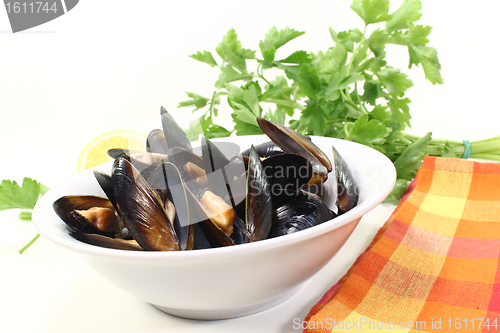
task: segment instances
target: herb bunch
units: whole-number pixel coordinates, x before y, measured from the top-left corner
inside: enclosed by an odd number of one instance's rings
[[[431,139],[431,132],[421,138],[403,132],[410,124],[409,98],[404,94],[413,84],[406,74],[399,69],[390,66],[385,58],[387,45],[392,44],[407,48],[409,56],[408,68],[421,67],[427,80],[434,84],[442,84],[441,68],[436,49],[428,45],[432,27],[415,24],[421,17],[420,11],[422,7],[420,0],[405,0],[394,13],[389,13],[390,0],[353,0],[351,7],[365,23],[363,29],[354,29],[338,32],[330,28],[332,46],[316,53],[299,50],[282,59],[276,59],[276,50],[305,33],[288,28],[280,30],[273,26],[259,44],[260,58],[255,50],[243,48],[234,30],[229,30],[215,50],[221,60],[217,61],[210,51],[197,52],[189,57],[219,69],[220,73],[212,97],[206,97],[187,91],[189,99],[180,103],[178,107],[194,107],[193,112],[200,113],[187,131],[191,139],[196,140],[201,133],[209,138],[226,137],[234,133],[238,135],[263,134],[256,121],[256,117],[262,117],[284,124],[304,134],[332,137],[354,141],[376,149],[391,159],[397,169],[398,181],[388,200],[398,201],[413,178],[425,155],[450,156],[462,156],[466,149],[463,143]],[[471,143],[471,157],[495,159],[500,159],[500,137]],[[216,123],[219,109],[224,99],[232,110],[233,129],[226,129]],[[268,75],[269,70],[281,72],[271,79]],[[251,64],[256,70],[249,71]]]

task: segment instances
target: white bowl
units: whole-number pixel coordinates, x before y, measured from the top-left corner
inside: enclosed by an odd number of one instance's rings
[[[348,141],[322,137],[312,137],[313,142],[332,159],[332,144],[337,149],[349,166],[358,185],[359,201],[356,207],[340,216],[317,226],[292,234],[248,244],[220,248],[173,252],[143,252],[116,250],[89,245],[76,240],[69,235],[64,223],[54,212],[51,204],[61,196],[73,194],[85,194],[104,195],[91,170],[81,173],[58,188],[51,189],[40,199],[33,212],[33,220],[40,233],[55,243],[84,255],[91,267],[116,286],[144,301],[152,304],[163,311],[176,316],[195,319],[225,319],[251,314],[267,309],[280,303],[296,293],[303,283],[310,278],[329,262],[347,240],[357,225],[362,216],[382,202],[393,188],[396,177],[395,168],[390,160],[374,149]],[[265,135],[236,137],[229,139],[244,148],[270,140]],[[107,163],[96,168],[110,173],[111,164]],[[327,197],[324,201],[332,207],[332,199]]]

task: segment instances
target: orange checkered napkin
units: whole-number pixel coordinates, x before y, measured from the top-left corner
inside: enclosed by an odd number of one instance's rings
[[[318,304],[313,307],[303,323],[304,332],[489,332],[500,332],[500,163],[480,163],[462,159],[426,157],[414,181],[394,212],[367,249],[357,260],[344,277],[325,294]]]

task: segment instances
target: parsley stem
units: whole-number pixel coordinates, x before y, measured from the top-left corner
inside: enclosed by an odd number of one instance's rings
[[[266,79],[265,78],[263,74],[264,70],[262,65],[260,64],[259,64],[256,71],[257,72],[257,76],[263,80],[268,84],[270,84],[270,82]]]
[[[40,234],[37,234],[31,241],[22,248],[19,250],[17,251],[21,254],[31,246],[40,236]]]
[[[479,159],[484,159],[496,161],[500,161],[500,154],[498,153],[489,154],[485,153],[486,154],[472,154],[471,153],[470,158]]]
[[[470,142],[471,152],[470,158],[495,160],[496,161],[500,160],[500,136]],[[437,139],[432,139],[429,143],[428,147],[424,151],[430,155],[440,156],[443,152],[446,145],[450,146],[455,154],[459,157],[463,155],[465,148],[464,143],[460,141]],[[404,143],[407,140],[413,141],[417,140],[419,136],[404,133],[404,137],[399,140]]]

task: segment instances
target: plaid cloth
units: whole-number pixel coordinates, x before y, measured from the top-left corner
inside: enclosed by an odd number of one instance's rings
[[[480,163],[462,159],[426,157],[409,189],[390,218],[379,231],[370,245],[341,280],[329,290],[319,302],[313,307],[303,323],[304,332],[489,332],[500,332],[500,163]]]

